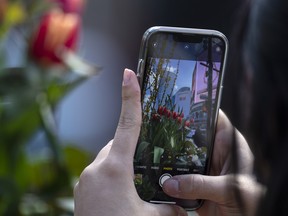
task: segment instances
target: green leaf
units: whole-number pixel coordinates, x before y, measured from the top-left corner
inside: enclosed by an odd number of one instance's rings
[[[141,159],[141,155],[144,150],[151,144],[149,143],[144,141],[142,142],[138,145],[137,151],[136,149],[135,159],[138,161]]]
[[[0,143],[0,176],[2,176],[7,175],[8,169],[9,160],[9,156],[6,151],[6,149],[4,145],[4,143]]]
[[[0,191],[0,215],[11,215],[7,213],[13,213],[12,215],[15,215],[15,212],[17,215],[17,201],[19,201],[18,197],[19,197],[15,186],[13,181],[5,176],[0,176],[0,186],[1,184]]]
[[[30,186],[33,191],[39,193],[39,191],[47,185],[51,184],[56,177],[57,175],[56,171],[51,162],[52,161],[46,160],[39,160],[35,163],[31,163],[30,166],[31,171],[30,178],[31,176]]]
[[[57,196],[63,194],[64,196],[71,195],[72,191],[70,177],[67,171],[67,166],[60,166],[53,160],[53,156],[48,158],[41,158],[37,160],[30,163],[30,191],[48,200],[53,200]]]
[[[38,107],[36,103],[34,103],[29,107],[16,115],[13,119],[9,119],[9,121],[6,121],[5,124],[0,127],[1,132],[3,136],[1,137],[7,145],[11,144],[22,143],[22,144],[27,141],[40,125],[41,122],[38,110]],[[7,143],[7,142],[11,142],[12,143]]]
[[[4,167],[1,167],[0,182],[1,187],[0,188],[0,215],[16,215],[18,211],[18,206],[21,197],[27,190],[28,185],[30,181],[30,171],[24,151],[19,150],[19,151],[15,153],[19,157],[13,157],[8,153],[6,148],[1,148],[1,152],[1,156],[8,155],[8,157],[0,159],[2,163],[4,160]]]
[[[3,69],[0,74],[0,96],[5,96],[17,93],[22,93],[23,95],[23,89],[24,91],[27,89],[29,85],[29,81],[24,69],[25,68],[5,68],[7,69]]]
[[[155,146],[154,149],[154,156],[153,163],[160,163],[161,155],[163,154],[164,150],[163,148]]]
[[[75,80],[72,82],[65,84],[60,84],[56,82],[52,83],[48,86],[47,91],[48,100],[51,104],[51,106],[56,106],[59,101],[69,92],[84,81],[85,80],[87,79],[83,78],[80,78],[76,80]]]
[[[29,18],[35,18],[35,16],[37,16],[41,15],[47,11],[48,11],[52,8],[53,4],[51,1],[44,0],[44,1],[35,0],[31,0],[27,2],[26,0],[24,2],[26,5],[27,13]]]
[[[73,146],[69,145],[64,148],[64,155],[67,168],[71,176],[76,176],[76,177],[80,176],[80,175],[86,166],[90,164],[91,162],[92,155],[85,151]]]

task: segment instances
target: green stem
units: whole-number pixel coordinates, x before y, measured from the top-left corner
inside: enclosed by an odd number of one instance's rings
[[[52,109],[48,101],[46,93],[40,93],[37,97],[37,101],[39,105],[40,117],[42,122],[42,126],[49,142],[50,147],[55,158],[56,163],[59,167],[63,167],[65,163],[64,162],[64,158],[62,150],[60,147],[60,143],[58,137],[56,133],[56,122],[53,114]]]

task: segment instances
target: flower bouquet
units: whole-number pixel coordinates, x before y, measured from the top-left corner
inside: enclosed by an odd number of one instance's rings
[[[72,180],[79,175],[90,159],[90,155],[83,151],[69,145],[64,147],[57,136],[57,124],[54,117],[54,112],[62,98],[77,86],[89,77],[97,75],[102,68],[89,64],[76,54],[81,28],[81,12],[84,6],[84,0],[0,0],[0,109],[0,215],[59,215],[66,211],[59,205],[58,198],[72,196]],[[29,141],[37,131],[42,131],[45,135],[48,145],[45,157],[31,158],[27,151]],[[23,64],[18,67],[12,67],[8,65],[7,49],[9,52],[9,40],[14,34],[25,43],[24,49],[12,50],[14,54],[19,52],[24,59]]]
[[[139,143],[135,157],[136,162],[143,162],[143,164],[159,164],[162,166],[171,166],[175,165],[194,166],[205,167],[201,162],[201,158],[205,158],[207,150],[206,147],[198,147],[192,138],[193,132],[195,132],[195,128],[194,119],[189,115],[184,116],[183,107],[179,107],[175,102],[174,95],[175,84],[179,71],[179,62],[176,63],[177,67],[176,71],[171,75],[169,67],[170,63],[168,59],[152,59],[146,76],[147,84],[144,88],[144,93],[150,97],[144,98],[143,107],[143,121],[141,129]]]

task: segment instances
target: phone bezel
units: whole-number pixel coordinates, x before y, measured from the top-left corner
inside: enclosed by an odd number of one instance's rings
[[[141,43],[139,56],[137,70],[137,75],[142,92],[143,81],[148,52],[149,39],[156,33],[162,32],[165,33],[181,33],[191,35],[196,35],[208,37],[218,37],[222,39],[224,43],[225,47],[223,58],[222,67],[222,71],[219,82],[219,90],[216,96],[217,99],[215,104],[216,110],[215,118],[213,123],[213,129],[211,139],[211,141],[215,140],[216,125],[218,117],[218,111],[220,106],[223,84],[224,76],[226,65],[228,49],[228,40],[224,34],[216,30],[205,29],[189,28],[176,27],[160,26],[155,26],[148,29],[143,35]],[[212,154],[213,154],[214,142],[211,145],[211,149],[207,158],[207,174],[207,175],[210,169]],[[195,206],[197,203],[197,206],[189,207],[185,207],[186,210],[195,210],[199,208],[203,204],[203,200],[195,200]]]

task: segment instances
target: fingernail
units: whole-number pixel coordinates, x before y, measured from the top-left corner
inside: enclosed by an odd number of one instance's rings
[[[174,179],[169,179],[165,181],[164,186],[165,184],[164,188],[167,193],[171,194],[175,194],[179,193],[179,181]]]
[[[123,80],[122,86],[123,85],[124,86],[128,85],[131,79],[131,73],[132,71],[131,70],[126,68],[124,71]]]

